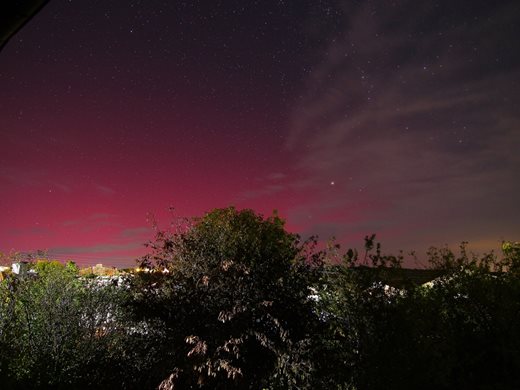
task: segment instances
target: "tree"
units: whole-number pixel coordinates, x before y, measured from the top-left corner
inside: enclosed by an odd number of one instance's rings
[[[149,315],[153,302],[155,314],[167,325],[169,343],[165,354],[170,360],[163,365],[169,367],[167,380],[163,381],[162,388],[189,388],[196,385],[211,388],[260,388],[268,385],[269,378],[278,383],[301,380],[311,363],[302,358],[295,362],[295,350],[303,351],[317,322],[309,288],[318,278],[318,257],[309,257],[298,236],[284,231],[284,221],[275,214],[266,219],[250,210],[238,210],[231,208],[217,209],[200,218],[193,219],[173,233],[158,231],[155,242],[151,243],[152,253],[143,259],[141,266],[154,267],[159,271],[168,270],[168,276],[155,277],[140,291],[147,291],[140,301]]]
[[[502,243],[503,261],[504,265],[506,266],[509,271],[516,274],[520,274],[520,242],[515,242],[505,241]]]

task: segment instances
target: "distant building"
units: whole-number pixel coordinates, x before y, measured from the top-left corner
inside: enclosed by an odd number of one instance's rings
[[[106,267],[101,264],[96,264],[95,266],[89,267],[84,268],[80,269],[79,274],[83,276],[89,275],[104,276],[112,276],[120,274],[119,270],[117,268],[113,267]]]
[[[29,263],[25,261],[19,261],[21,262],[17,262],[13,263],[11,268],[13,273],[20,276],[26,276],[29,269]]]

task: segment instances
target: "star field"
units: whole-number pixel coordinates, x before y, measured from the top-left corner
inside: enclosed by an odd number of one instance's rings
[[[334,236],[344,245],[358,245],[366,234],[376,233],[386,248],[422,251],[430,245],[456,244],[467,239],[475,250],[491,250],[503,239],[518,240],[520,208],[515,196],[520,190],[519,46],[518,41],[520,8],[515,1],[419,1],[238,1],[192,2],[138,1],[89,2],[53,0],[0,51],[0,251],[47,249],[58,258],[73,257],[80,262],[126,265],[144,251],[142,244],[151,237],[150,216],[166,227],[171,219],[167,208],[174,205],[176,215],[191,216],[224,206],[250,207],[267,215],[275,208],[287,219],[289,229],[305,235],[318,234],[324,239]]]

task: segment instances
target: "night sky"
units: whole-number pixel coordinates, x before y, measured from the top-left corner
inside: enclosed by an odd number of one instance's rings
[[[429,246],[456,245],[466,239],[474,251],[497,248],[501,240],[520,240],[520,2],[514,1],[266,1],[53,0],[0,51],[0,251],[47,249],[56,259],[71,257],[81,264],[132,265],[134,257],[145,252],[143,243],[152,237],[151,220],[155,217],[160,227],[167,227],[172,218],[167,208],[175,206],[175,216],[196,216],[217,207],[251,208],[268,216],[274,208],[288,221],[288,230],[325,239],[335,235],[344,246],[359,246],[367,234],[376,233],[387,250],[423,251]]]

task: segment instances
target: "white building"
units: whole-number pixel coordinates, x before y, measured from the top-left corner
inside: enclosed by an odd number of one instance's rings
[[[27,275],[28,270],[29,266],[28,262],[21,261],[23,262],[17,262],[12,264],[12,272],[20,276],[24,276]]]

